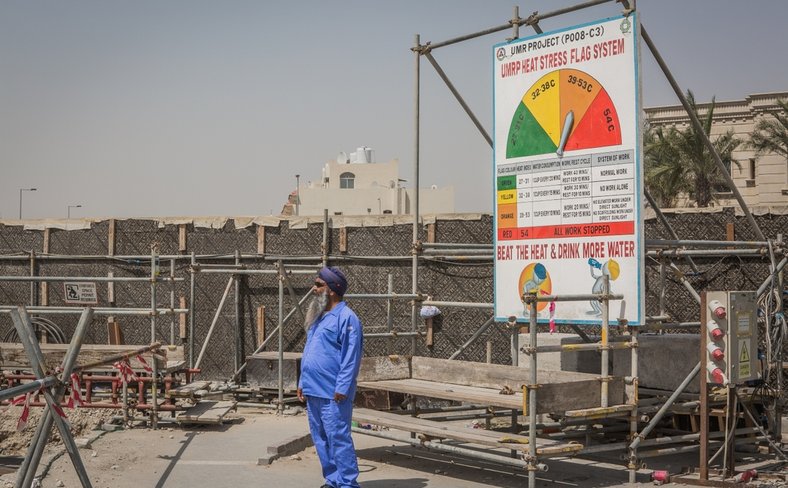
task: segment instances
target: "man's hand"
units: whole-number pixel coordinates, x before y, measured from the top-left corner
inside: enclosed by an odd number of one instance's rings
[[[343,401],[347,398],[347,396],[337,392],[335,392],[334,399],[337,403],[339,403]]]
[[[303,394],[303,392],[301,388],[298,388],[297,391],[297,398],[298,398],[300,402],[305,403],[305,398]]]

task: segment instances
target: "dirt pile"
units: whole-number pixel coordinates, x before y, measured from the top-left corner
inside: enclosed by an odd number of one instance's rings
[[[43,407],[31,407],[30,414],[26,428],[21,431],[17,432],[17,423],[22,413],[22,406],[12,406],[0,408],[0,456],[20,456],[25,454],[44,411]],[[117,411],[108,409],[95,409],[77,408],[64,410],[70,424],[72,435],[76,437],[87,435],[90,431],[109,420]],[[49,439],[49,445],[62,444],[58,430],[54,427]]]

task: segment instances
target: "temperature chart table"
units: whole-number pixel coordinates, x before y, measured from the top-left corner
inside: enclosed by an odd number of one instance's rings
[[[499,240],[546,238],[600,235],[625,235],[634,233],[635,201],[633,193],[636,178],[634,152],[630,150],[617,151],[502,165],[497,168],[497,227]]]

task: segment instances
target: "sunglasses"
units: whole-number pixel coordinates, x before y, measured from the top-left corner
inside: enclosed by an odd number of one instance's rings
[[[317,288],[321,288],[328,285],[327,284],[327,283],[316,281],[315,280],[314,285]]]

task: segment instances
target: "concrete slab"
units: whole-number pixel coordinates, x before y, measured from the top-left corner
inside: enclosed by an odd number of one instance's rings
[[[644,387],[672,391],[676,389],[697,364],[699,360],[700,337],[696,334],[644,334],[639,336],[639,362],[638,366],[639,386]],[[626,350],[612,350],[613,363],[612,374],[616,376],[629,376],[631,369],[631,350]],[[684,391],[690,393],[699,393],[699,374]]]

